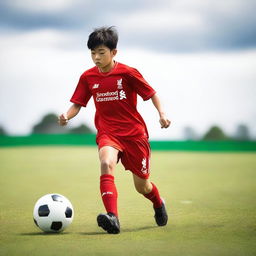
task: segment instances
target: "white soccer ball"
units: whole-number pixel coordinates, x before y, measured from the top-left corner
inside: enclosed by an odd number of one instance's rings
[[[74,216],[74,212],[73,207],[71,203],[67,198],[62,195],[58,194],[47,194],[40,198],[36,203],[34,207],[33,215],[35,224],[44,232],[60,232],[67,228],[72,222]]]

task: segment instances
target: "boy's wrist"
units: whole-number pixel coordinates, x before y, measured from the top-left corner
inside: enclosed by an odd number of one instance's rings
[[[161,117],[165,116],[165,113],[163,111],[159,111],[159,116]]]
[[[69,121],[68,114],[66,113],[64,114],[63,115],[67,122]]]

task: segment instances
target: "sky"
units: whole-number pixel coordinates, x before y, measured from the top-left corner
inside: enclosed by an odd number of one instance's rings
[[[255,106],[256,86],[256,0],[227,0],[223,1],[209,0],[125,0],[121,1],[113,0],[100,1],[92,0],[11,0],[0,0],[0,108],[0,125],[11,135],[25,135],[31,133],[31,127],[40,121],[44,115],[50,112],[61,114],[71,106],[69,100],[82,73],[93,66],[89,51],[86,46],[88,36],[97,26],[115,26],[119,34],[118,53],[115,60],[138,69],[157,92],[161,99],[168,118],[172,121],[172,127],[162,130],[158,122],[158,115],[150,100],[145,102],[139,99],[138,108],[146,122],[151,139],[184,139],[184,127],[192,127],[200,137],[213,125],[220,125],[226,133],[233,135],[239,123],[247,125],[253,138],[256,138],[256,110]],[[94,128],[94,106],[92,99],[88,106],[82,109],[78,116],[70,122],[71,127],[84,123]]]

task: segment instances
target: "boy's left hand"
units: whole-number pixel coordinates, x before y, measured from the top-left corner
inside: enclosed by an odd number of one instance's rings
[[[162,128],[168,128],[170,126],[171,122],[171,121],[167,119],[165,115],[161,115],[160,118],[159,123],[160,121],[161,127]]]

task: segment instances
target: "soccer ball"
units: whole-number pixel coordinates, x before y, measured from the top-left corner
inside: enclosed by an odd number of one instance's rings
[[[74,212],[73,207],[71,203],[67,198],[62,195],[58,194],[47,194],[40,198],[36,203],[34,207],[33,215],[34,219],[34,223],[44,232],[60,232],[67,228],[72,222],[74,216]]]

